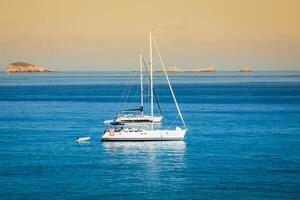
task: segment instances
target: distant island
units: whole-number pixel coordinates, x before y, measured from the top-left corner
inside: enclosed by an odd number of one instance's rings
[[[240,70],[240,72],[253,72],[253,68],[251,66],[247,65],[245,66],[243,66]]]
[[[201,68],[187,69],[181,69],[175,66],[173,67],[167,67],[166,70],[168,72],[215,72],[215,68],[214,66],[210,66],[205,68]],[[163,72],[163,69],[160,69],[159,72]]]
[[[45,67],[44,67],[27,63],[25,62],[13,62],[15,63],[11,63],[6,66],[6,72],[9,73],[27,72],[55,72]]]

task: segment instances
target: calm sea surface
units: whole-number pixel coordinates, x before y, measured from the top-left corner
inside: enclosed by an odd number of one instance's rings
[[[0,199],[300,199],[300,72],[262,72],[248,73],[228,72],[206,73],[185,73],[171,74],[171,80],[189,130],[184,141],[180,142],[123,142],[103,143],[99,141],[105,127],[101,120],[112,118],[120,109],[134,107],[139,103],[139,78],[135,72],[70,72],[64,73],[30,74],[10,74],[0,73]],[[163,126],[175,128],[176,124],[180,125],[170,93],[162,74],[156,74],[156,92],[165,117]],[[75,143],[74,138],[88,136],[92,138],[89,143]],[[148,94],[147,85],[144,92]]]

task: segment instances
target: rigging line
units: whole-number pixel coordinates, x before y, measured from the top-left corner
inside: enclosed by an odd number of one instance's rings
[[[129,88],[129,82],[131,81],[127,81],[124,87],[123,88],[121,97],[120,97],[117,105],[118,105],[116,109],[115,113],[119,112],[121,109],[122,108],[121,103],[125,95],[125,91],[126,93],[128,86]]]
[[[178,119],[179,115],[176,115],[176,117],[173,121],[167,128],[170,129],[172,126],[173,128],[173,126]]]
[[[124,106],[126,99],[127,101],[128,92],[130,89],[130,85],[132,77],[131,75],[129,81],[127,81],[126,86],[123,91],[122,98],[121,100],[120,98],[120,103],[122,99],[123,103],[119,105],[121,106],[118,107],[120,107],[118,111],[116,112],[120,112],[123,108],[125,105]],[[125,95],[126,93],[126,97]]]
[[[118,105],[116,107],[116,111],[115,111],[116,113],[121,111],[125,105],[123,104],[127,103],[125,101],[127,101],[128,94],[127,93],[130,91],[131,87],[130,89],[132,81],[132,80],[135,75],[135,73],[133,73],[128,77],[130,78],[126,80],[129,80],[125,82],[127,83],[125,83],[122,91],[122,94],[118,102]],[[124,102],[122,104],[121,102],[124,100]],[[126,93],[127,95],[125,96]]]
[[[124,110],[125,107],[128,99],[128,97],[131,91],[133,84],[134,78],[136,74],[135,71],[131,77],[131,79],[128,91],[127,92],[126,98],[123,104],[122,110]]]
[[[182,122],[184,127],[186,127],[186,125],[182,115],[179,107],[174,93],[168,76],[166,71],[165,66],[162,59],[160,52],[158,48],[158,46],[156,42],[156,38],[154,34],[153,37],[153,39],[154,45],[156,49],[158,55],[165,75],[169,86],[169,88],[173,97],[173,99],[175,103],[177,110]]]
[[[156,93],[154,88],[153,87],[153,92],[155,99],[157,105],[161,116],[162,114],[163,116],[163,113],[158,100]],[[147,68],[147,66],[143,57],[143,63],[147,73],[149,79],[150,81],[150,76],[149,72]]]

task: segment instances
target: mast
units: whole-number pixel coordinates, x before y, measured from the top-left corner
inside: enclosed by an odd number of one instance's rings
[[[140,99],[141,103],[141,114],[144,115],[144,109],[143,94],[143,56],[141,52],[140,55],[140,91],[141,101]]]
[[[174,93],[168,76],[166,71],[165,66],[162,59],[161,55],[156,42],[156,38],[154,37],[153,36],[153,41],[158,55],[162,66],[163,68],[164,73],[166,77],[169,87],[170,90],[174,101],[180,118],[184,127],[186,127],[186,125],[182,115],[178,104]]]
[[[150,103],[151,101],[150,105],[151,115],[153,119],[153,65],[152,50],[152,30],[150,30]]]

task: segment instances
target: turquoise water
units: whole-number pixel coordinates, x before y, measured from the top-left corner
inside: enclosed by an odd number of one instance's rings
[[[120,109],[137,105],[139,100],[138,91],[138,77],[136,72],[69,72],[65,73],[29,74],[10,74],[0,73],[0,199],[300,199],[300,72],[263,72],[247,73],[227,72],[205,73],[185,73],[171,74],[171,80],[189,130],[184,142],[125,142],[101,143],[99,140],[105,127],[100,121],[111,118]],[[164,122],[165,126],[178,123],[175,107],[162,74],[156,74],[156,90],[165,118]],[[87,143],[77,143],[73,140],[79,136],[91,136],[92,140]]]

